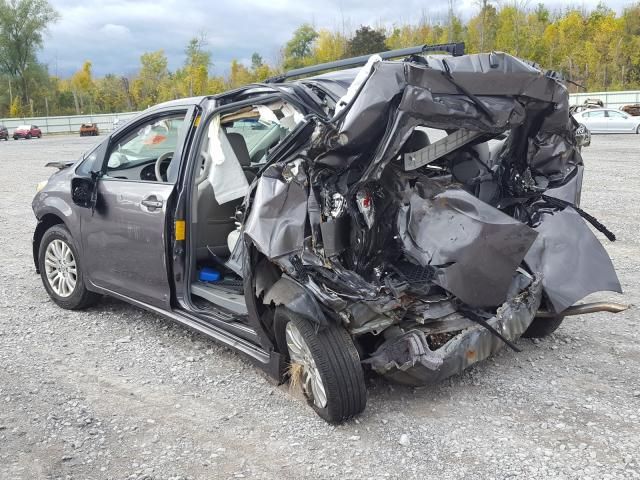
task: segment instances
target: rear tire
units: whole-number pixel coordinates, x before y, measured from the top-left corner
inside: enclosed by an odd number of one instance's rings
[[[556,316],[554,317],[547,317],[535,318],[528,328],[523,334],[522,337],[527,338],[543,338],[548,336],[557,330],[562,323],[565,317],[563,316]]]
[[[317,325],[280,306],[276,312],[275,324],[279,328],[278,341],[282,353],[288,356],[291,363],[302,365],[302,381],[303,391],[308,402],[315,412],[329,423],[340,423],[362,412],[366,406],[366,385],[358,353],[350,336],[343,327],[332,324],[318,330]]]
[[[45,232],[42,238],[39,249],[38,262],[41,278],[48,294],[56,304],[65,309],[74,310],[80,310],[94,305],[101,296],[86,289],[81,260],[71,234],[63,225],[54,225]]]
[[[636,134],[640,134],[640,126],[639,124],[636,130]]]

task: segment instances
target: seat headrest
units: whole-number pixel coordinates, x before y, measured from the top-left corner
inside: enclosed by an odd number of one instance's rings
[[[427,133],[422,130],[413,130],[410,136],[402,148],[401,153],[412,153],[417,151],[431,144]]]
[[[227,133],[227,137],[230,144],[241,166],[249,166],[251,163],[249,152],[244,138],[241,134],[233,132],[234,133]]]

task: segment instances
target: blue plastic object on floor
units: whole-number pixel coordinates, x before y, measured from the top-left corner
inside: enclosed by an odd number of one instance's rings
[[[207,282],[218,282],[221,278],[221,273],[217,270],[213,268],[209,267],[203,267],[199,273],[199,277],[200,281]]]

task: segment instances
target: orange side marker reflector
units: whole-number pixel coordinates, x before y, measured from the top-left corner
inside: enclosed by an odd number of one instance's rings
[[[175,223],[175,240],[178,241],[185,240],[186,238],[186,224],[185,220],[176,220]]]

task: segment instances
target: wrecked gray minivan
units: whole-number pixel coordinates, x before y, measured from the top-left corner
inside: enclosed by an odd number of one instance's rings
[[[613,303],[575,304],[594,291],[622,291],[612,263],[588,224],[613,241],[615,236],[579,206],[584,165],[580,154],[582,139],[568,109],[568,94],[559,77],[504,53],[462,55],[461,43],[407,49],[307,68],[218,96],[177,101],[155,107],[120,129],[73,166],[64,163],[33,201],[39,223],[34,236],[34,259],[49,295],[64,308],[82,308],[94,303],[97,294],[113,295],[176,320],[246,354],[279,380],[295,377],[313,409],[324,419],[337,423],[361,412],[366,404],[365,370],[406,385],[424,385],[454,375],[507,345],[515,350],[518,337],[543,337],[557,329],[565,316],[596,311],[618,311],[625,307]],[[361,66],[296,80],[292,78],[353,66]],[[427,51],[446,51],[451,55],[427,55]],[[121,248],[107,259],[105,254],[116,246]]]

